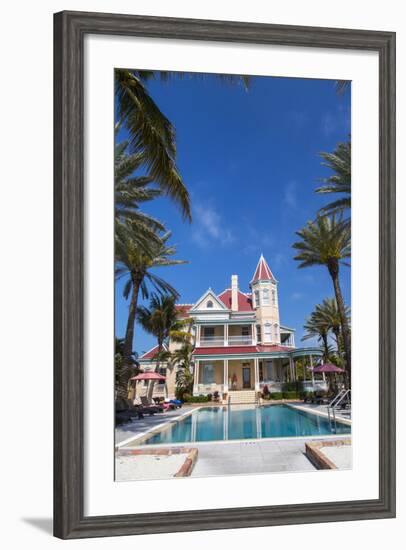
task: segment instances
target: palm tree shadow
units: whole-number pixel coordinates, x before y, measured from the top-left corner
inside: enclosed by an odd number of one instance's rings
[[[51,518],[22,518],[22,520],[26,523],[35,527],[41,531],[51,535],[53,534],[53,519]]]

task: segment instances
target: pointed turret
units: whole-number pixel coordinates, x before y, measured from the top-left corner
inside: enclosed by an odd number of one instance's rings
[[[267,262],[262,253],[257,265],[254,275],[251,281],[251,285],[252,284],[258,281],[270,281],[277,282]]]

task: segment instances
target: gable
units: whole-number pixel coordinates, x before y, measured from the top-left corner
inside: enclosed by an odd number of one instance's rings
[[[199,311],[199,312],[204,311],[209,313],[213,311],[224,311],[227,309],[222,301],[218,299],[218,298],[210,288],[196,303],[191,309],[190,312],[194,312]]]

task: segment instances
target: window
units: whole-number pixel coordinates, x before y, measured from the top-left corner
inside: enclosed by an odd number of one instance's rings
[[[262,297],[263,301],[263,305],[269,305],[269,289],[263,289],[263,293]]]
[[[203,367],[202,380],[203,378],[203,384],[210,384],[215,383],[215,377],[214,366],[211,364],[204,364]]]
[[[257,341],[259,343],[261,343],[262,339],[261,338],[261,327],[260,325],[256,325],[256,329]]]
[[[278,324],[275,324],[274,327],[274,339],[277,343],[279,340],[279,329]]]
[[[162,376],[166,377],[166,373],[167,369],[164,367],[160,367],[158,371],[158,373]],[[157,384],[164,385],[166,381],[164,380],[159,380]]]
[[[260,303],[259,295],[259,291],[257,289],[254,293],[254,307],[259,307]]]
[[[271,341],[271,325],[270,323],[266,323],[264,327],[264,341],[269,342]]]
[[[273,288],[272,293],[272,304],[275,305],[276,305],[276,292]]]
[[[213,303],[210,299],[207,303],[207,308],[213,308]]]
[[[250,334],[250,327],[248,326],[242,326],[241,332],[242,336],[249,336]]]
[[[204,330],[204,337],[213,339],[215,335],[215,328],[213,327],[205,327]]]
[[[266,381],[270,381],[274,380],[273,366],[272,361],[265,361],[264,375]]]

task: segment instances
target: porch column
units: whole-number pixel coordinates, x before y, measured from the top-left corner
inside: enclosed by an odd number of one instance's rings
[[[201,330],[201,326],[199,325],[197,325],[196,328],[196,346],[199,347],[200,345]]]
[[[313,359],[311,354],[310,356],[310,360],[311,374],[312,384],[314,387],[314,381],[313,364]]]
[[[294,362],[292,357],[290,355],[289,358],[289,366],[291,382],[293,379],[293,374]]]
[[[226,323],[224,326],[224,346],[228,346],[229,345],[228,340],[228,326]]]
[[[198,393],[198,389],[199,371],[199,361],[197,360],[195,360],[194,375],[194,383],[193,392],[196,396]]]
[[[255,345],[257,344],[256,339],[256,331],[255,324],[252,324],[251,326],[252,340],[252,344]]]
[[[223,363],[224,363],[223,369],[224,379],[224,393],[228,393],[228,359],[225,359]]]
[[[259,371],[259,367],[258,358],[254,358],[254,373],[255,387],[255,391],[260,391]]]

